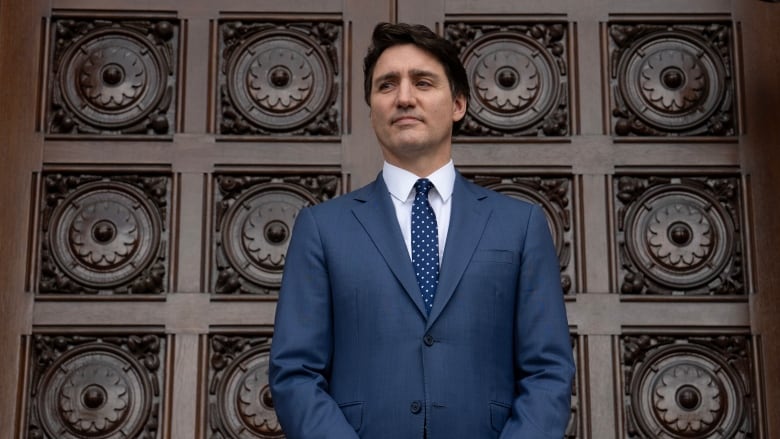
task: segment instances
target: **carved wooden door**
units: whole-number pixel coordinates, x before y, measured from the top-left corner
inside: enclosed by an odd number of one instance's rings
[[[462,173],[479,184],[543,206],[557,247],[578,370],[566,438],[755,438],[780,432],[776,373],[778,325],[771,319],[780,302],[770,290],[777,277],[777,240],[767,219],[778,214],[769,187],[780,182],[767,168],[780,160],[770,145],[780,144],[761,108],[780,101],[757,68],[769,62],[770,79],[780,71],[772,55],[780,46],[767,29],[742,40],[742,27],[780,20],[780,6],[697,0],[645,2],[487,1],[329,0],[291,2],[180,0],[129,2],[117,0],[0,1],[0,70],[3,87],[3,143],[0,320],[2,353],[0,436],[30,438],[282,438],[267,385],[268,354],[273,334],[273,313],[292,224],[299,208],[322,202],[371,181],[382,163],[362,94],[362,61],[374,23],[381,21],[422,22],[457,45],[473,86],[465,126],[455,141],[454,160]]]

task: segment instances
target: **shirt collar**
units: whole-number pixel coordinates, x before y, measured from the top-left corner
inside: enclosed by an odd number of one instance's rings
[[[420,177],[406,170],[391,164],[385,161],[383,167],[383,176],[386,186],[393,197],[403,202],[407,201],[414,196],[414,184]],[[453,161],[452,160],[426,177],[433,183],[434,188],[441,198],[444,203],[448,202],[452,194],[456,174]]]

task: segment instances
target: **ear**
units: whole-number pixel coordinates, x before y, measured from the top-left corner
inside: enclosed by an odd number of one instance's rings
[[[453,117],[452,119],[454,123],[460,120],[464,117],[467,107],[467,101],[466,97],[461,94],[454,97],[453,104]]]

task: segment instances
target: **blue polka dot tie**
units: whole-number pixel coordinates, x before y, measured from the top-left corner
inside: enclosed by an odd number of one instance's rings
[[[431,310],[438,283],[439,269],[438,229],[435,215],[428,200],[428,194],[433,185],[429,179],[418,179],[415,185],[416,194],[412,208],[411,229],[412,261],[427,313]]]

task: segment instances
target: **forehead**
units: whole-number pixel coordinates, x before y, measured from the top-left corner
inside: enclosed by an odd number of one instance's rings
[[[413,71],[424,71],[445,76],[444,66],[434,56],[427,51],[412,44],[405,44],[392,46],[384,50],[378,59],[374,68],[373,77],[390,73],[403,74]]]

